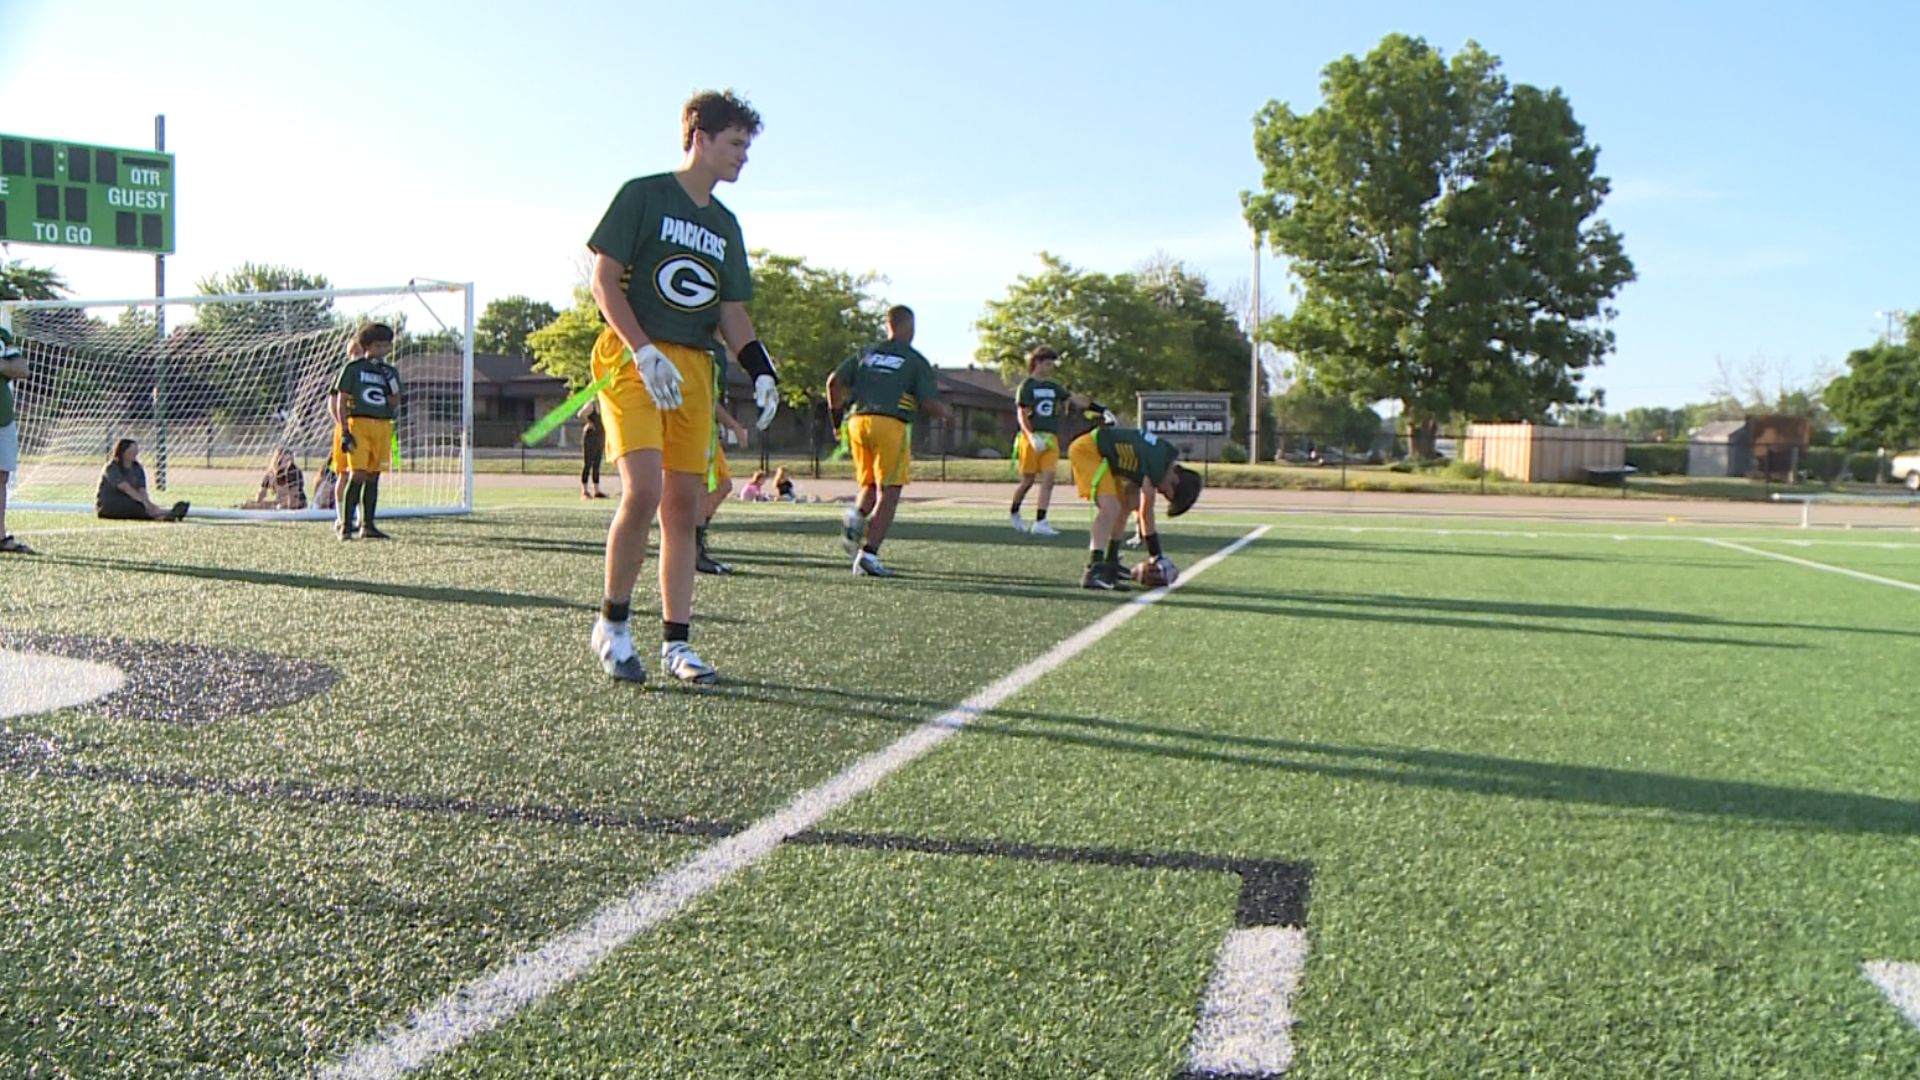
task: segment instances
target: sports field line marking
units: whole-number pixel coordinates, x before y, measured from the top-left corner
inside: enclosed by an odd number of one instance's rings
[[[1913,1026],[1920,1027],[1920,964],[1883,961],[1869,961],[1861,965],[1863,973],[1904,1016]]]
[[[1288,1071],[1293,1055],[1291,1031],[1295,1018],[1290,1009],[1304,971],[1307,955],[1306,931],[1297,927],[1256,927],[1231,930],[1220,950],[1188,1052],[1186,1077],[1274,1077]]]
[[[1837,574],[1876,584],[1913,591],[1920,592],[1920,584],[1890,578],[1801,558],[1781,553],[1767,551],[1730,541],[1713,538],[1703,538],[1703,542],[1716,546],[1777,560],[1808,568]]]
[[[1266,533],[1262,526],[1203,559],[1179,576],[1174,585],[1143,593],[889,745],[861,759],[752,826],[701,851],[627,895],[606,904],[578,926],[480,976],[418,1011],[382,1036],[365,1043],[320,1074],[328,1080],[371,1080],[403,1076],[546,998],[640,934],[655,927],[832,812],[944,742],[970,722],[1102,640],[1151,605]]]

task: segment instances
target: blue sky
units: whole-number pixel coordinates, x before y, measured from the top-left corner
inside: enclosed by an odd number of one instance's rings
[[[1920,5],[1721,3],[1144,3],[792,4],[444,3],[291,5],[179,0],[160,9],[123,0],[0,0],[0,132],[122,146],[151,146],[153,114],[167,114],[168,149],[178,155],[178,253],[167,262],[170,293],[246,260],[291,264],[348,285],[390,284],[421,276],[476,281],[481,302],[517,292],[565,305],[586,237],[621,181],[679,163],[678,106],[692,89],[729,85],[747,94],[767,119],[740,183],[721,189],[751,244],[889,278],[881,293],[920,312],[920,344],[938,364],[966,363],[975,345],[971,322],[1047,249],[1087,268],[1121,272],[1162,251],[1195,266],[1222,290],[1249,277],[1252,257],[1237,194],[1259,182],[1250,118],[1270,98],[1311,109],[1324,64],[1400,30],[1452,52],[1472,38],[1500,57],[1510,80],[1564,88],[1615,186],[1603,214],[1623,233],[1640,277],[1619,296],[1618,351],[1594,377],[1612,409],[1705,399],[1721,368],[1803,383],[1876,337],[1881,310],[1920,307],[1919,147],[1907,124]],[[14,244],[9,256],[56,267],[87,297],[151,295],[151,259]],[[1266,294],[1286,306],[1284,264],[1270,256],[1262,269]]]

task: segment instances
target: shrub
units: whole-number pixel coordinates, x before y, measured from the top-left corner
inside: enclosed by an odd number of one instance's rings
[[[1625,463],[1635,468],[1639,473],[1657,475],[1682,475],[1686,473],[1688,449],[1687,443],[1636,443],[1626,446]]]
[[[1234,441],[1227,441],[1221,448],[1219,454],[1219,460],[1224,463],[1243,464],[1248,462],[1249,458],[1246,448]]]

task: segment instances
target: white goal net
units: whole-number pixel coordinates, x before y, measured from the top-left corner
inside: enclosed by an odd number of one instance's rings
[[[136,439],[155,502],[191,501],[194,516],[326,517],[317,494],[333,448],[328,399],[357,329],[368,322],[386,323],[398,334],[388,361],[399,369],[404,403],[394,429],[394,465],[381,481],[381,516],[464,513],[472,508],[472,285],[422,282],[393,288],[323,290],[109,301],[0,301],[0,320],[26,355],[30,373],[14,384],[21,458],[9,484],[9,506],[92,511],[101,475],[118,439]],[[270,473],[283,470],[289,454],[300,473],[301,500],[261,486]]]

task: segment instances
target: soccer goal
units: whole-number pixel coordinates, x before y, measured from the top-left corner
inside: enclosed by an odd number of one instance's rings
[[[388,360],[400,370],[404,402],[394,433],[393,468],[381,481],[381,516],[465,513],[472,509],[473,285],[419,281],[400,287],[318,290],[107,301],[0,301],[0,320],[26,355],[30,374],[14,385],[20,441],[20,464],[10,479],[10,507],[92,511],[100,476],[119,439],[135,439],[156,501],[189,500],[195,517],[322,518],[332,513],[313,506],[333,442],[327,403],[356,329],[368,322],[386,322],[398,335]],[[285,461],[282,451],[300,468],[306,510],[255,506],[265,476]]]

